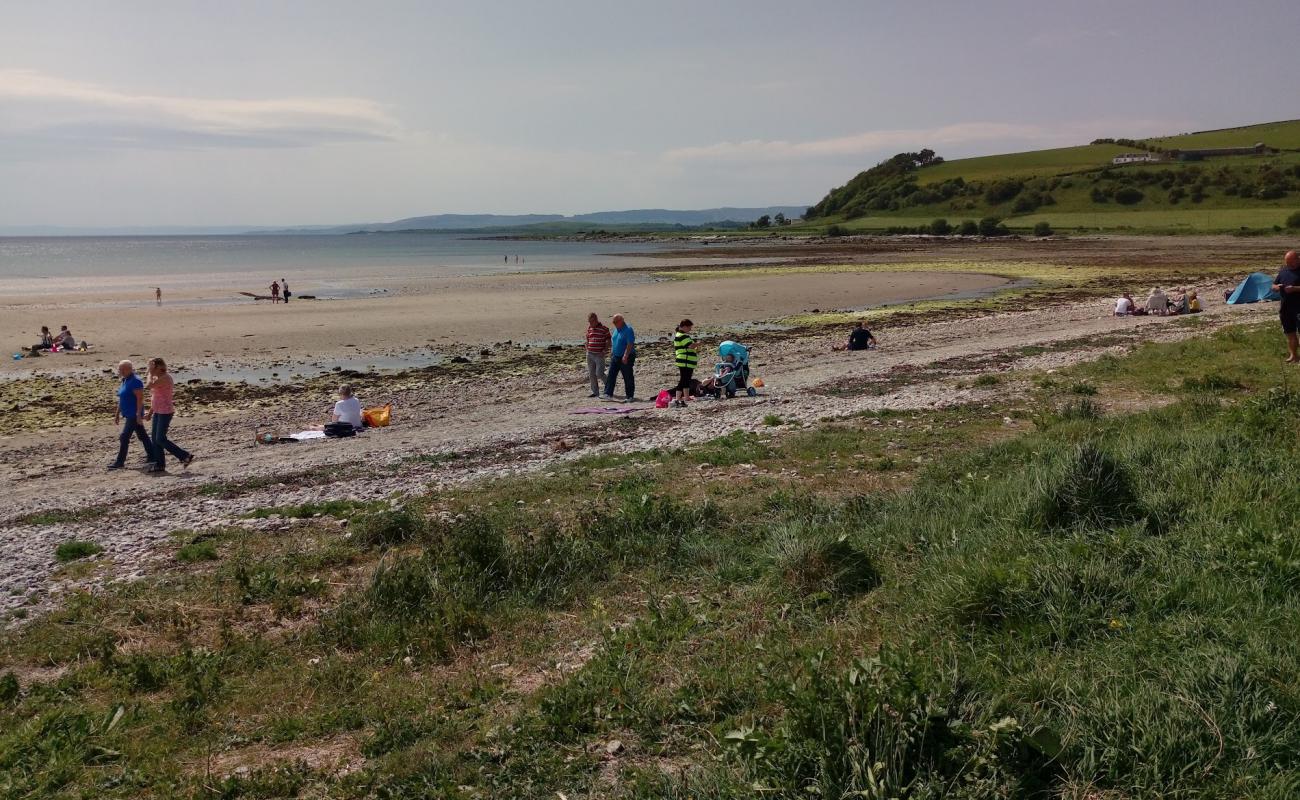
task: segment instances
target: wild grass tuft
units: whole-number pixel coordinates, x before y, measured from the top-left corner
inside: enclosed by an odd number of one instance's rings
[[[55,550],[55,558],[60,562],[65,563],[95,555],[102,552],[104,548],[96,542],[83,540],[70,540],[59,544]]]
[[[1076,447],[1069,453],[1062,468],[1048,474],[1038,487],[1030,512],[1031,525],[1046,532],[1069,530],[1101,530],[1133,524],[1146,518],[1147,511],[1136,490],[1129,469],[1111,454],[1092,444],[1084,444]]]
[[[825,529],[796,522],[779,527],[771,534],[767,546],[774,576],[801,596],[817,596],[831,598],[845,597],[868,591],[879,584],[880,578],[870,556],[843,533],[838,534]]]

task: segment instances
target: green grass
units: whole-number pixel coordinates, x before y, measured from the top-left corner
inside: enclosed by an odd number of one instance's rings
[[[1114,145],[1084,145],[1080,146],[951,160],[935,166],[923,168],[917,173],[921,184],[933,184],[960,177],[968,181],[985,181],[1003,178],[1026,178],[1034,176],[1053,176],[1065,173],[1094,169],[1109,165],[1114,156],[1131,151],[1131,148]]]
[[[1094,211],[1061,211],[1051,209],[1030,215],[1014,217],[1005,220],[1009,226],[1018,229],[1027,229],[1041,221],[1047,221],[1056,229],[1097,229],[1111,231],[1127,230],[1134,232],[1232,232],[1242,228],[1261,229],[1284,225],[1286,219],[1297,207],[1294,201],[1291,206],[1241,209],[1206,209],[1191,207],[1157,210],[1137,210],[1116,208]]]
[[[103,547],[94,541],[76,540],[70,540],[59,544],[55,550],[55,557],[60,562],[65,563],[89,557],[103,552]]]
[[[261,519],[275,516],[302,519],[323,516],[346,519],[376,506],[374,502],[366,501],[334,500],[317,503],[309,503],[293,506],[281,506],[258,508],[244,515],[245,518]]]
[[[1217,130],[1154,138],[1148,141],[1163,147],[1184,149],[1222,147],[1246,147],[1262,142],[1271,147],[1286,149],[1300,149],[1300,120],[1290,120]]]
[[[177,550],[176,559],[182,563],[193,563],[216,560],[220,558],[215,543],[210,540],[201,540],[185,544]]]
[[[1230,328],[1197,340],[1144,346],[1125,357],[1058,370],[1036,398],[934,411],[881,412],[765,436],[736,432],[688,450],[585,459],[547,475],[515,476],[352,517],[346,529],[326,520],[302,523],[291,538],[228,530],[213,538],[223,558],[207,569],[184,568],[69,598],[58,611],[0,636],[0,675],[37,676],[0,680],[0,786],[13,797],[582,797],[637,798],[864,797],[1057,798],[1220,797],[1291,798],[1300,785],[1300,544],[1289,534],[1300,521],[1288,487],[1300,444],[1277,427],[1300,412],[1275,330]],[[229,751],[295,754],[313,746],[340,748],[356,760],[352,774],[264,757],[245,774],[221,766]],[[1131,414],[1101,408],[1112,395],[1157,399],[1162,408]],[[1035,420],[1035,426],[1004,426],[1003,417]]]

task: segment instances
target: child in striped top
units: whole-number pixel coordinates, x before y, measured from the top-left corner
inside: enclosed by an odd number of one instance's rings
[[[689,395],[693,373],[698,364],[698,354],[695,340],[692,335],[693,323],[690,319],[682,319],[674,334],[673,344],[675,363],[679,371],[679,382],[676,387],[676,399],[673,406],[681,408],[686,407],[686,399]]]

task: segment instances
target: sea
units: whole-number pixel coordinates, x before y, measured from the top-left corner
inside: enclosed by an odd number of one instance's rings
[[[421,234],[24,237],[0,237],[0,279],[9,289],[38,288],[41,282],[58,279],[249,274],[256,286],[264,282],[260,276],[278,277],[285,273],[321,279],[422,275],[442,277],[631,266],[672,245],[655,242],[506,240],[451,233]]]

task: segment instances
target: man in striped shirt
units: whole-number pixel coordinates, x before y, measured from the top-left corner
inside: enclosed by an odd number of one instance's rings
[[[608,327],[601,323],[596,313],[590,313],[588,317],[588,326],[586,334],[586,345],[587,367],[591,393],[590,397],[594,398],[599,396],[600,380],[606,373],[606,359],[609,354],[611,345],[611,335]]]

